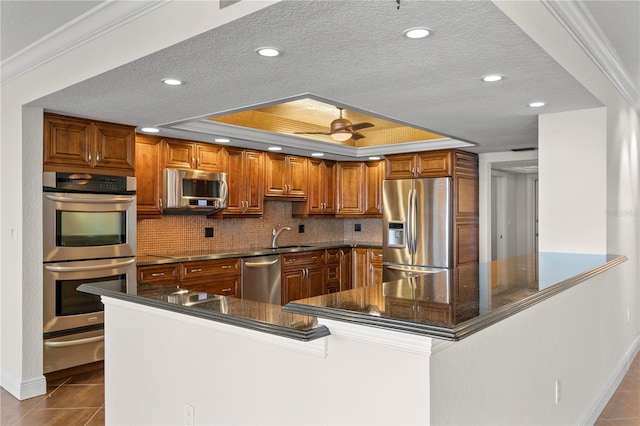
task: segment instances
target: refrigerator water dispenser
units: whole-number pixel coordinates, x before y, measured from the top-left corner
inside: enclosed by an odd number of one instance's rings
[[[405,222],[393,222],[388,222],[387,237],[387,244],[389,247],[402,248],[406,247],[406,241],[405,237],[406,231],[406,226]]]

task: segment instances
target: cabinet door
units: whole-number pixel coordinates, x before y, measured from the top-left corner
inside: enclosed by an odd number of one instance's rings
[[[91,123],[85,120],[63,117],[44,115],[44,160],[45,170],[48,165],[55,166],[59,165],[66,166],[71,166],[90,167],[89,157],[91,148],[92,130]]]
[[[178,140],[164,139],[164,159],[162,167],[165,168],[177,168],[188,169],[195,168],[195,144]]]
[[[363,248],[356,248],[352,250],[353,262],[353,273],[352,288],[358,288],[367,286],[369,281],[369,273],[368,250]]]
[[[340,249],[340,290],[347,290],[352,288],[352,249]]]
[[[282,271],[282,305],[286,305],[290,301],[308,297],[307,289],[307,285],[305,277],[305,269],[291,269]]]
[[[429,151],[416,154],[417,158],[418,167],[416,175],[419,177],[433,177],[452,176],[452,154],[451,150],[439,150],[437,151]]]
[[[160,217],[162,213],[161,208],[161,190],[160,145],[161,139],[143,135],[136,135],[136,168],[135,172],[136,180],[137,217]]]
[[[129,171],[132,176],[135,168],[135,128],[133,127],[98,122],[94,124],[94,142],[95,146],[92,160],[96,167]]]
[[[286,193],[288,197],[306,198],[307,194],[308,176],[308,163],[305,157],[288,156],[287,159],[288,176],[287,189]]]
[[[365,173],[365,166],[363,162],[339,162],[337,166],[337,206],[336,213],[339,215],[351,215],[353,214],[360,215],[364,213],[364,192],[363,188]]]
[[[327,286],[325,276],[325,266],[317,266],[315,267],[310,267],[306,269],[306,278],[308,289],[308,297],[312,297],[321,295],[327,293]]]
[[[365,163],[366,170],[365,177],[366,193],[365,214],[370,215],[382,215],[382,191],[383,171],[384,163],[380,161],[375,162],[369,162]]]
[[[287,190],[287,177],[286,156],[277,154],[268,153],[266,158],[265,175],[265,196],[271,196],[282,197],[286,196]]]
[[[383,266],[381,265],[377,265],[369,263],[369,280],[368,285],[381,285],[383,282]]]
[[[332,215],[336,213],[336,199],[337,167],[337,163],[332,161],[324,161],[324,179],[325,183],[324,187],[325,191],[324,204],[323,212],[326,214],[332,214]]]
[[[222,146],[211,144],[196,144],[196,169],[217,172],[223,172],[227,171],[227,152]]]
[[[244,214],[263,214],[264,186],[264,156],[262,152],[248,150],[244,152],[243,171],[245,190],[245,199]]]
[[[413,178],[415,175],[417,167],[416,160],[416,156],[412,153],[407,154],[398,154],[390,155],[385,157],[385,173],[386,179],[390,179]]]
[[[308,214],[321,214],[324,212],[325,194],[325,187],[327,183],[325,181],[325,170],[326,168],[322,160],[310,159],[309,164],[308,195],[307,193]]]
[[[244,152],[242,149],[228,148],[227,151],[228,169],[227,174],[228,196],[227,201],[227,208],[225,209],[223,214],[227,215],[236,214],[242,214],[245,201],[245,189],[243,167],[243,162]]]

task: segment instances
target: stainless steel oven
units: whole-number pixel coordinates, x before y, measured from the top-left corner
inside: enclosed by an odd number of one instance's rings
[[[136,285],[136,209],[135,178],[77,173],[63,173],[45,172],[43,179],[43,307],[44,367],[45,373],[104,359],[103,326],[104,321],[103,306],[100,297],[77,291],[77,287],[84,283],[113,282],[126,292],[134,292]]]
[[[135,256],[136,246],[136,211],[135,178],[125,177],[44,172],[43,210],[43,230],[44,262]]]

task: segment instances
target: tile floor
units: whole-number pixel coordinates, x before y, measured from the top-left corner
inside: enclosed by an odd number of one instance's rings
[[[11,394],[0,388],[0,425],[26,425],[30,426],[51,425],[70,426],[81,425],[92,426],[105,424],[104,401],[104,383],[103,364],[99,362],[85,367],[47,374],[47,394],[22,401],[17,401]]]
[[[42,425],[87,426],[104,425],[104,382],[103,367],[100,362],[84,369],[68,370],[63,372],[47,375],[47,395],[33,398],[21,402],[1,388],[0,413],[0,425],[19,425],[38,426]],[[594,426],[640,426],[640,354],[638,354],[618,388],[596,422]]]

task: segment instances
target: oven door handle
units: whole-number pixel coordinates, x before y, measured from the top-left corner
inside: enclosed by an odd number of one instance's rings
[[[64,266],[44,265],[44,268],[49,271],[58,272],[78,272],[117,268],[133,264],[136,260],[135,257],[127,260],[120,262],[97,265],[87,266]]]
[[[97,198],[87,198],[63,196],[50,194],[45,194],[46,198],[53,201],[62,202],[82,203],[101,204],[119,203],[123,202],[128,203],[135,201],[135,196],[108,196]]]
[[[53,348],[61,348],[80,345],[85,344],[99,342],[104,340],[104,335],[100,335],[102,336],[97,336],[67,341],[53,342],[44,342],[45,346]]]

